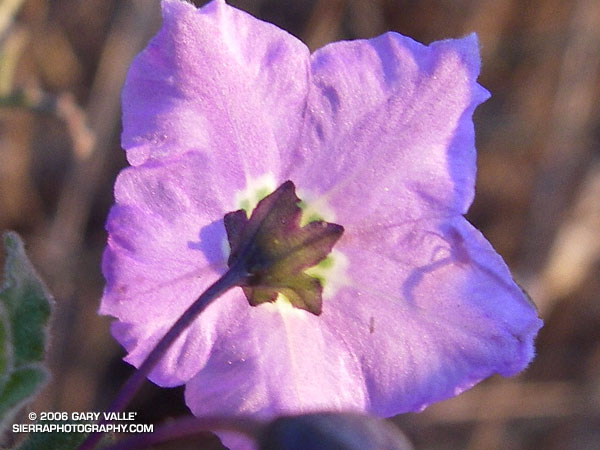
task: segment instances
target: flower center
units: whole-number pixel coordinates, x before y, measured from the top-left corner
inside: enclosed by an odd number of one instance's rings
[[[286,182],[269,195],[268,179],[263,179],[255,188],[235,197],[240,209],[225,215],[224,222],[231,251],[227,265],[244,271],[245,279],[242,287],[250,304],[254,306],[268,302],[276,302],[281,296],[293,306],[318,315],[321,311],[323,291],[326,285],[327,275],[335,269],[336,261],[343,259],[331,250],[344,231],[342,226],[324,220],[296,196],[295,187],[291,181]],[[251,210],[253,204],[257,205]]]

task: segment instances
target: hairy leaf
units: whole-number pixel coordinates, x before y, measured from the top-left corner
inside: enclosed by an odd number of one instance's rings
[[[4,234],[4,245],[6,256],[4,275],[4,283],[0,292],[0,430],[4,429],[11,421],[14,415],[26,403],[32,400],[49,378],[49,374],[43,364],[43,360],[47,342],[47,327],[53,300],[29,261],[25,253],[23,243],[16,233],[9,232]]]

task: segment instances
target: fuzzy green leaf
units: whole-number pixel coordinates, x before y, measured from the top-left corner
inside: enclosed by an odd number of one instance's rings
[[[0,430],[4,429],[23,405],[32,400],[49,378],[49,374],[42,362],[47,344],[47,327],[50,314],[52,299],[25,254],[23,243],[16,233],[9,232],[4,234],[4,245],[6,256],[4,275],[4,283],[0,292]]]

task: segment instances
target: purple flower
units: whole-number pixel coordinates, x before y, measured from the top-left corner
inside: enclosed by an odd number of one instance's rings
[[[325,260],[307,272],[323,281],[322,313],[318,315],[294,307],[282,298],[252,307],[240,288],[235,288],[209,306],[162,359],[149,378],[161,386],[186,385],[186,401],[194,415],[256,413],[265,416],[325,409],[366,411],[383,416],[422,409],[429,404],[460,393],[491,374],[512,375],[522,370],[534,356],[533,340],[541,324],[534,309],[488,241],[463,218],[474,196],[475,156],[472,112],[489,94],[475,82],[480,69],[476,36],[424,45],[393,32],[373,39],[333,43],[311,54],[303,43],[285,32],[217,0],[200,9],[178,0],[163,0],[163,28],[132,64],[123,93],[124,131],[121,139],[131,166],[121,173],[115,185],[116,203],[108,219],[109,240],[102,265],[107,282],[100,312],[117,318],[111,330],[128,351],[127,361],[137,366],[189,304],[226,270],[229,249],[222,217],[242,207],[250,213],[258,201],[288,179],[296,185],[305,223],[316,217],[343,226],[346,231]]]

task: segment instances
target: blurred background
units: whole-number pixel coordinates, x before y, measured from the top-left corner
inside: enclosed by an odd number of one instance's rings
[[[600,441],[600,3],[596,0],[229,0],[231,4],[286,29],[315,49],[333,40],[371,37],[392,29],[424,43],[478,32],[483,64],[480,81],[493,95],[475,114],[479,167],[476,198],[468,217],[486,236],[507,262],[519,283],[530,293],[546,323],[537,340],[537,358],[521,376],[511,379],[491,378],[461,396],[395,419],[419,450],[454,449],[483,450],[508,449],[531,450],[600,449]],[[99,265],[106,237],[103,225],[111,203],[114,178],[126,162],[120,147],[120,91],[129,62],[161,25],[158,0],[0,0],[0,230],[13,229],[22,234],[34,263],[57,298],[49,360],[54,379],[29,410],[40,411],[101,411],[132,369],[120,360],[124,353],[109,335],[109,319],[95,315],[104,284]],[[181,389],[160,389],[148,383],[131,406],[140,422],[157,423],[187,413]],[[219,448],[216,438],[207,437],[205,448]]]

